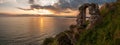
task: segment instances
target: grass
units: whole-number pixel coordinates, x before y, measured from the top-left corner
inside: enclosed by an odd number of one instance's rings
[[[80,37],[81,38],[79,38],[77,43],[75,44],[78,45],[120,45],[120,2],[115,2],[117,3],[113,3],[112,7],[110,6],[111,7],[102,8],[101,10],[101,14],[103,17],[103,22],[101,24],[97,24],[94,28],[90,30],[86,30],[80,34],[79,33]],[[67,31],[69,32],[66,32],[66,31],[59,34],[54,38],[47,38],[44,42],[44,44],[49,45],[70,45],[69,42],[68,38],[67,40],[68,36],[67,38],[65,34],[65,32],[67,33],[71,33],[71,32]],[[59,38],[62,44],[60,44],[58,38]]]
[[[88,30],[87,30],[81,34],[80,33],[81,37],[79,38],[79,42],[78,40],[77,45],[120,45],[120,3],[118,2],[113,5],[115,7],[114,10],[112,10],[109,8],[103,8],[101,11],[102,16],[104,16],[103,21],[101,24],[96,25],[96,27],[92,28],[94,29]]]

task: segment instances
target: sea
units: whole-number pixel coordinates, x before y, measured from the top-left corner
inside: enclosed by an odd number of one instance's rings
[[[44,17],[38,16],[40,17],[0,17],[0,45],[41,45],[45,38],[54,37],[56,36],[54,35],[58,35],[57,34],[66,30],[69,30],[69,26],[73,24],[76,24],[76,18],[71,18],[57,17]]]

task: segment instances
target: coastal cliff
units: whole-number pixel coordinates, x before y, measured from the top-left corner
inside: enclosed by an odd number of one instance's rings
[[[97,24],[91,29],[87,29],[81,28],[83,29],[79,28],[81,29],[77,28],[77,26],[75,25],[71,25],[69,29],[69,30],[62,32],[54,37],[48,38],[45,39],[43,43],[43,45],[120,45],[120,1],[118,1],[114,3],[107,3],[103,5],[100,9],[100,13],[103,18],[102,17],[102,22],[98,24]]]

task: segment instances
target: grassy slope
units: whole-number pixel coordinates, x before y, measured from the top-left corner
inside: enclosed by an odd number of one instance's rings
[[[101,15],[105,17],[103,17],[103,22],[100,24],[96,25],[93,29],[84,31],[84,32],[79,35],[82,37],[80,37],[78,42],[75,44],[80,45],[120,45],[120,2],[116,2],[118,3],[115,3],[111,6],[108,7],[107,5],[106,7],[101,9]],[[45,40],[43,44],[44,45],[58,45],[58,43],[57,38],[49,38]],[[67,39],[65,37],[67,36],[63,33],[60,33],[60,35],[55,37],[60,37],[61,34],[62,39],[60,40]],[[65,45],[67,44],[66,42]]]
[[[80,33],[81,36],[78,42],[77,41],[77,45],[120,45],[120,2],[116,2],[118,3],[114,3],[113,7],[114,7],[113,11],[110,7],[101,9],[101,13],[103,17],[104,15],[103,22],[100,24],[96,25],[96,27],[91,30],[88,30],[84,32],[81,34]]]

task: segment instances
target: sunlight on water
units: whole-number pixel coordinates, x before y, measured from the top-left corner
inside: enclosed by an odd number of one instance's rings
[[[53,36],[68,29],[69,27],[69,25],[74,24],[75,24],[74,18],[63,18],[49,17],[0,17],[0,45],[40,45],[41,43],[45,38]]]
[[[40,26],[41,30],[40,28],[41,32],[45,31],[43,30],[44,26],[43,18],[41,16],[40,21]]]

